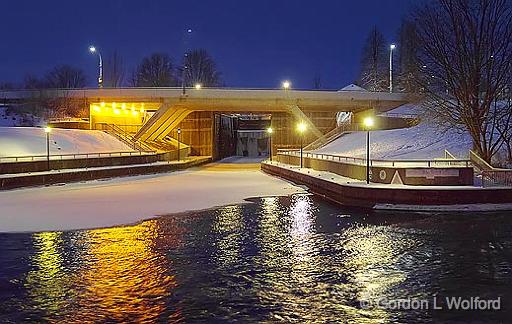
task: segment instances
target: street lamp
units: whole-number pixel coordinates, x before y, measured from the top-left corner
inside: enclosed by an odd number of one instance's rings
[[[272,160],[272,135],[273,131],[272,127],[268,127],[267,130],[269,146],[269,158],[271,162]]]
[[[283,81],[282,84],[282,88],[286,90],[288,90],[291,86],[291,82],[287,80],[285,81]]]
[[[196,90],[200,90],[202,87],[203,86],[199,83],[196,83],[194,87],[195,87]]]
[[[46,134],[46,140],[47,158],[47,169],[50,170],[50,135],[52,128],[48,126],[44,128],[44,130]]]
[[[366,183],[369,184],[370,178],[370,130],[374,125],[374,119],[371,117],[366,117],[363,121],[364,127],[366,128],[367,132],[367,140],[366,147],[367,145],[366,160]]]
[[[298,124],[297,129],[300,134],[300,168],[304,167],[303,166],[303,140],[304,134],[307,128],[306,124],[303,122],[302,122]]]
[[[177,131],[178,143],[177,147],[178,151],[178,163],[180,160],[180,149],[181,133],[181,128],[178,128]]]
[[[99,88],[103,88],[103,74],[102,57],[100,52],[95,46],[91,45],[89,48],[90,53],[95,54],[97,54],[99,59],[99,67],[98,86]]]
[[[182,75],[182,95],[186,95],[186,79],[188,72],[188,41],[189,37],[192,33],[192,29],[187,29],[185,35],[183,39],[184,53],[184,59]]]
[[[389,92],[392,93],[393,91],[393,59],[392,61],[393,55],[393,51],[396,47],[396,45],[395,44],[391,44],[390,47],[390,52],[389,71]]]

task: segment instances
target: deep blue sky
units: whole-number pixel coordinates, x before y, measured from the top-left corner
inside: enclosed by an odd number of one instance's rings
[[[89,44],[97,44],[105,57],[116,49],[122,54],[128,76],[142,57],[156,51],[169,53],[176,63],[184,51],[183,34],[188,27],[193,30],[190,48],[206,48],[217,62],[227,87],[278,87],[282,79],[291,79],[294,88],[311,88],[315,74],[320,74],[324,88],[340,88],[356,79],[359,68],[359,58],[364,41],[372,25],[378,25],[390,42],[395,40],[401,17],[412,7],[411,0],[308,0],[140,0],[1,0],[0,81],[21,81],[26,73],[41,75],[57,64],[72,64],[86,70],[90,85],[94,86],[97,61],[87,50]]]

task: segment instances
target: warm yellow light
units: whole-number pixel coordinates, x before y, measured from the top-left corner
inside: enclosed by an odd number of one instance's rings
[[[48,126],[44,128],[45,133],[50,133],[52,130],[52,128]]]
[[[291,86],[291,82],[289,81],[284,81],[282,84],[282,88],[285,89],[289,89]]]
[[[297,129],[300,133],[304,133],[306,131],[307,127],[307,125],[303,122],[302,122],[297,125]]]
[[[126,109],[126,103],[122,103],[122,109]]]
[[[141,103],[141,105],[140,112],[143,113],[144,111],[144,103]]]
[[[115,109],[117,105],[116,102],[113,102],[112,104],[112,108],[114,108]]]
[[[371,117],[366,117],[365,119],[364,117],[363,123],[366,128],[370,128],[374,126],[374,119]]]
[[[138,114],[138,112],[134,110],[133,109],[132,114],[133,116],[137,116]]]
[[[119,113],[120,115],[120,110],[118,109],[114,109],[114,113],[118,115]]]
[[[94,105],[93,108],[94,111],[99,112],[100,112],[100,108],[98,106]]]
[[[101,102],[100,105],[101,107],[105,107],[105,102]]]
[[[267,128],[267,133],[272,134],[273,132],[273,131],[272,127],[268,127],[270,128]]]
[[[198,90],[202,88],[202,85],[200,83],[196,83],[195,85],[195,89]]]

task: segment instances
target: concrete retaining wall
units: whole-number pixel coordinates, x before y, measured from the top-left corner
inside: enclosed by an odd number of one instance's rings
[[[372,176],[370,182],[391,184],[396,172],[398,174],[403,184],[412,185],[472,185],[474,177],[473,168],[469,167],[432,168],[406,167],[390,167],[370,166]],[[353,164],[329,160],[304,157],[303,162],[304,167],[320,171],[328,171],[343,176],[355,179],[362,180],[366,180],[366,166],[357,164]],[[279,162],[292,165],[300,165],[300,157],[287,155],[278,155],[274,158]]]
[[[160,173],[179,170],[206,163],[211,161],[211,158],[207,157],[203,158],[199,158],[179,164],[138,165],[113,168],[90,170],[67,171],[59,173],[30,174],[21,176],[20,175],[11,177],[0,178],[0,190],[4,190],[11,189],[34,186],[50,185],[53,184],[75,182],[115,177],[141,175],[145,174]]]
[[[471,187],[467,189],[457,189],[440,187],[435,189],[417,187],[411,188],[383,188],[361,185],[339,184],[312,176],[277,166],[263,163],[261,167],[264,172],[289,180],[295,183],[305,185],[313,192],[335,202],[345,205],[364,207],[373,207],[376,203],[386,204],[429,205],[481,204],[486,203],[500,204],[505,203],[512,203],[512,188],[481,188]]]

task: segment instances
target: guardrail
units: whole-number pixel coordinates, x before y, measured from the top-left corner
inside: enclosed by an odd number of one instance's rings
[[[482,170],[482,187],[492,187],[501,186],[512,187],[512,170],[504,169],[497,169],[493,170]]]
[[[115,157],[130,156],[135,156],[155,154],[155,151],[121,151],[119,152],[111,152],[89,153],[81,153],[50,155],[50,160],[80,159],[87,158]],[[24,162],[41,161],[47,161],[47,155],[34,155],[32,156],[20,156],[4,157],[0,157],[0,163]]]
[[[369,161],[371,166],[380,166],[403,167],[471,167],[471,160],[457,159],[414,160],[381,160],[373,159]],[[334,161],[353,164],[366,165],[367,162],[365,158],[360,158],[329,154],[303,152],[303,157]],[[278,149],[278,155],[300,156],[300,150],[282,150]]]

